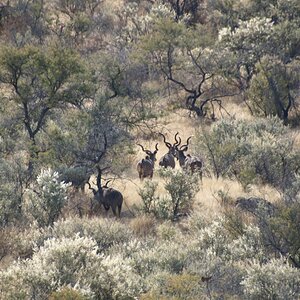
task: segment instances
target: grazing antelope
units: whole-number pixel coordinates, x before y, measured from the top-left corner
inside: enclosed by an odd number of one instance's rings
[[[99,203],[103,205],[106,211],[108,211],[110,207],[111,208],[114,215],[120,217],[123,201],[123,197],[122,193],[117,190],[113,188],[108,188],[109,179],[104,186],[98,186],[98,190],[96,190],[88,183],[90,189],[92,189],[95,198]]]
[[[141,150],[147,154],[147,155],[145,158],[140,160],[137,165],[137,169],[139,176],[139,177],[142,181],[145,177],[149,177],[152,179],[153,176],[154,166],[156,159],[156,155],[158,151],[158,142],[155,147],[155,149],[152,153],[150,150],[145,150],[143,146],[139,144],[136,145],[138,145],[143,149]]]
[[[178,160],[180,165],[183,169],[191,171],[193,173],[198,172],[200,175],[202,181],[202,174],[203,162],[200,158],[196,156],[192,156],[189,154],[186,155],[185,153],[188,149],[189,142],[191,138],[191,135],[187,140],[186,144],[182,145],[178,149],[179,145],[176,146],[176,157]]]
[[[178,131],[175,135],[175,142],[173,145],[170,143],[166,141],[166,138],[164,134],[160,133],[159,133],[162,137],[163,135],[164,142],[166,146],[169,150],[160,160],[159,163],[160,166],[166,168],[168,167],[175,168],[175,158],[176,146],[180,144],[181,140],[177,140]]]

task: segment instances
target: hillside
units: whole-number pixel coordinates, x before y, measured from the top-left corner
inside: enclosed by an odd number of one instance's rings
[[[296,0],[232,0],[160,0],[156,1],[146,0],[54,0],[12,0],[0,2],[0,300],[17,299],[51,300],[66,299],[116,300],[247,299],[300,299],[300,131],[299,127],[300,75],[300,3]]]

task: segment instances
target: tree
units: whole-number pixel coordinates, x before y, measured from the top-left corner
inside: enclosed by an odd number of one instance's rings
[[[229,85],[232,85],[243,97],[243,99],[248,105],[245,93],[249,88],[253,77],[257,71],[257,64],[263,56],[269,54],[269,49],[273,47],[274,41],[274,35],[275,29],[271,19],[258,17],[245,21],[239,21],[238,25],[233,29],[230,27],[225,27],[219,31],[219,43],[217,46],[224,50],[223,58],[220,62],[219,67],[219,71],[228,81]]]
[[[297,91],[299,87],[298,65],[297,58],[300,54],[298,45],[299,41],[300,8],[298,3],[291,1],[285,4],[280,1],[274,1],[273,5],[267,1],[260,1],[258,2],[250,2],[247,10],[249,13],[248,18],[246,15],[239,20],[235,26],[227,26],[219,31],[219,47],[225,48],[228,54],[220,66],[221,73],[229,82],[233,86],[241,93],[245,102],[253,113],[258,112],[262,112],[266,115],[270,115],[275,114],[287,124],[290,113],[297,105]],[[247,102],[249,94],[251,98],[252,106]],[[265,7],[260,11],[258,7]],[[258,83],[262,80],[262,84]]]
[[[46,24],[47,14],[46,6],[43,0],[11,0],[7,1],[6,5],[1,5],[0,10],[0,35],[2,39],[15,44],[19,45],[23,45],[29,41],[27,40],[34,41],[37,43],[43,43],[48,35],[48,29]]]
[[[176,87],[185,94],[185,106],[199,117],[206,116],[209,108],[209,104],[216,102],[220,105],[220,101],[215,99],[227,96],[231,93],[225,95],[220,89],[217,73],[216,63],[217,57],[213,50],[209,48],[214,42],[212,37],[203,26],[198,26],[196,30],[189,28],[182,22],[176,22],[171,19],[159,19],[156,23],[152,32],[144,36],[139,44],[138,55],[143,59],[145,63],[152,65],[160,71],[163,76],[172,86]]]
[[[27,134],[29,159],[28,160],[28,170],[30,175],[32,175],[34,163],[42,149],[37,138],[44,127],[51,114],[55,109],[64,108],[70,105],[79,107],[90,94],[92,90],[86,76],[86,71],[83,63],[75,52],[69,49],[54,45],[46,49],[34,46],[25,46],[20,48],[16,48],[11,46],[2,46],[0,56],[0,82],[11,91],[9,98],[15,107],[18,117],[18,121],[22,123]]]
[[[54,8],[48,23],[50,30],[59,38],[62,43],[65,43],[71,47],[74,47],[84,53],[88,52],[90,53],[98,50],[103,47],[105,43],[104,38],[107,32],[111,29],[112,23],[111,18],[105,9],[104,0],[88,0],[84,1],[72,0],[56,0],[54,3]]]
[[[162,2],[164,3],[168,3],[174,11],[175,13],[175,20],[177,21],[181,19],[186,15],[190,15],[190,18],[189,23],[194,24],[200,21],[203,21],[204,17],[203,13],[201,16],[201,9],[203,5],[204,0],[198,1],[200,0],[163,0]]]
[[[264,116],[275,115],[282,119],[285,125],[288,125],[289,116],[291,110],[297,108],[296,100],[298,91],[300,86],[300,78],[298,74],[299,73],[300,65],[296,61],[286,64],[282,63],[277,57],[263,57],[257,68],[257,74],[252,78],[251,85],[247,93],[254,112],[264,115]]]

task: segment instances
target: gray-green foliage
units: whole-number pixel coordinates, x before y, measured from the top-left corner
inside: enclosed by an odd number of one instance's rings
[[[130,260],[124,257],[120,254],[112,257],[99,254],[96,242],[91,237],[80,237],[76,235],[70,238],[48,239],[43,246],[35,250],[32,259],[17,262],[12,266],[8,272],[0,272],[0,279],[1,296],[7,299],[48,299],[49,294],[66,286],[74,288],[90,299],[132,299],[134,295],[139,293],[139,278],[132,268]]]
[[[151,213],[153,210],[158,200],[159,202],[159,198],[156,194],[155,196],[158,185],[158,183],[154,181],[146,181],[143,188],[138,191],[140,198],[141,196],[142,202],[142,211],[146,213]]]
[[[190,230],[181,231],[177,223],[167,222],[158,225],[159,231],[169,231],[167,235],[161,233],[146,239],[134,237],[127,224],[114,220],[94,218],[71,218],[55,223],[53,227],[41,229],[34,227],[30,228],[21,236],[24,244],[31,245],[33,255],[28,259],[20,259],[5,270],[0,270],[0,283],[1,295],[7,299],[25,299],[29,298],[48,299],[49,295],[67,286],[92,299],[126,299],[141,298],[141,294],[146,292],[155,293],[162,291],[161,284],[165,281],[166,287],[162,292],[166,295],[175,295],[172,293],[181,293],[181,299],[190,293],[181,286],[187,284],[186,279],[193,280],[200,295],[207,293],[206,284],[201,281],[202,277],[212,277],[208,283],[212,295],[255,299],[255,295],[272,295],[271,287],[280,300],[287,295],[293,295],[299,291],[299,271],[280,259],[269,260],[269,255],[264,245],[259,227],[252,224],[245,225],[238,234],[233,234],[226,224],[226,218],[218,218],[200,226],[190,226]],[[280,286],[280,275],[288,289]],[[195,215],[188,220],[190,224],[195,221]],[[174,287],[167,278],[174,278]],[[261,282],[266,283],[262,287]]]
[[[264,264],[254,261],[252,263],[246,271],[247,273],[245,277],[241,283],[243,287],[247,299],[272,299],[289,300],[298,299],[300,291],[300,273],[299,269],[291,267],[285,259],[273,259]]]
[[[211,172],[217,176],[223,176],[231,178],[237,178],[245,187],[249,184],[256,183],[265,183],[270,184],[277,188],[281,191],[285,191],[291,185],[295,179],[295,173],[299,165],[299,152],[295,148],[288,129],[277,118],[270,118],[266,119],[258,119],[250,121],[230,119],[217,122],[208,132],[204,131],[200,134],[197,145],[199,153],[204,152]]]
[[[276,210],[274,215],[269,218],[262,218],[259,220],[259,224],[265,243],[273,252],[286,258],[288,258],[290,264],[298,268],[300,267],[300,243],[299,239],[300,231],[300,206],[299,201],[295,203],[282,203]]]
[[[158,196],[156,195],[157,183],[153,182],[146,182],[144,188],[140,189],[139,194],[141,197],[143,203],[142,210],[147,213],[152,213],[159,218],[168,219],[176,219],[181,213],[187,213],[191,211],[194,198],[199,189],[199,177],[180,170],[174,170],[169,168],[165,169],[161,168],[159,171],[160,176],[164,179],[164,187],[167,193],[166,195]]]
[[[49,169],[47,170],[42,170],[40,174],[37,178],[37,185],[34,189],[29,189],[24,203],[23,208],[25,214],[29,219],[37,222],[41,226],[48,226],[53,224],[58,218],[64,205],[67,198],[66,191],[68,185],[63,182],[60,182],[58,173]]]
[[[296,102],[298,90],[300,82],[299,72],[300,66],[297,62],[283,64],[276,56],[264,56],[256,66],[257,73],[253,78],[248,93],[247,92],[253,111],[260,115],[268,116],[269,115],[277,116],[282,119],[287,123],[290,111],[293,109]]]
[[[21,209],[23,197],[25,191],[26,181],[26,171],[24,168],[24,162],[22,159],[15,157],[14,163],[8,160],[0,159],[0,227],[14,224],[21,220]]]
[[[299,65],[297,57],[299,57],[299,40],[300,8],[297,1],[247,1],[247,5],[241,1],[222,1],[216,1],[215,8],[224,13],[224,19],[228,15],[232,15],[225,27],[219,30],[219,47],[228,53],[221,62],[220,66],[223,76],[231,79],[233,84],[242,92],[249,91],[243,95],[245,101],[250,100],[250,107],[252,112],[258,112],[264,115],[276,115],[287,123],[298,100],[297,93],[299,85]]]

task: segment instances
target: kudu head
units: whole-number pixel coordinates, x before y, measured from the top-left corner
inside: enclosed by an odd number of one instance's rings
[[[179,143],[176,147],[176,153],[175,155],[177,159],[179,162],[180,166],[184,166],[186,157],[187,157],[184,152],[186,152],[188,149],[189,142],[192,136],[190,136],[187,140],[186,144],[180,146],[180,149],[179,147]]]
[[[175,143],[173,145],[170,143],[166,141],[166,138],[164,134],[160,133],[159,134],[163,137],[164,141],[164,142],[166,146],[169,150],[169,153],[173,155],[174,157],[176,154],[176,146],[178,146],[181,142],[180,136],[178,141],[177,137],[179,133],[177,132],[174,137],[175,139]]]
[[[147,154],[146,159],[150,159],[153,163],[153,165],[156,160],[156,155],[158,151],[158,142],[155,146],[155,150],[153,152],[149,150],[146,149],[146,151],[143,146],[139,144],[136,145],[139,145],[141,147],[142,151],[146,153]]]

